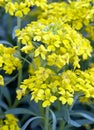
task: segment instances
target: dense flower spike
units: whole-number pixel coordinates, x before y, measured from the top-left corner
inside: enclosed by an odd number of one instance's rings
[[[10,114],[6,114],[5,117],[6,117],[5,120],[1,120],[0,118],[0,130],[20,130],[20,129],[17,123],[18,123],[18,119],[15,117],[13,116],[15,115]]]
[[[6,12],[8,12],[10,15],[19,17],[23,17],[23,16],[28,14],[30,12],[30,8],[34,6],[41,7],[43,10],[46,9],[47,4],[46,6],[47,0],[39,0],[41,1],[37,0],[21,0],[19,3],[17,0],[14,2],[11,0],[1,0],[0,2],[0,6],[4,7]]]
[[[15,46],[14,48],[10,47],[5,47],[4,45],[0,44],[0,68],[6,71],[4,72],[7,74],[11,74],[14,70],[22,68],[21,67],[21,63],[20,59],[15,56],[16,52]]]

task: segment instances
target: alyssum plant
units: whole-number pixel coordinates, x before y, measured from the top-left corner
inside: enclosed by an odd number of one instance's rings
[[[50,2],[46,0],[10,0],[0,0],[0,6],[5,9],[6,13],[17,18],[17,26],[15,30],[15,37],[17,37],[17,45],[9,47],[3,44],[0,44],[0,69],[5,71],[5,74],[12,74],[14,70],[18,69],[18,77],[17,99],[20,100],[25,96],[30,94],[31,98],[30,103],[33,100],[40,106],[41,116],[33,117],[27,120],[25,124],[20,128],[17,124],[18,120],[14,116],[10,114],[6,114],[6,119],[1,119],[0,130],[25,130],[28,125],[35,119],[41,119],[41,129],[50,130],[57,130],[55,129],[63,130],[68,129],[70,130],[72,126],[79,127],[82,125],[87,124],[94,122],[94,117],[92,113],[85,111],[73,111],[73,107],[77,102],[82,103],[89,103],[93,104],[94,94],[94,67],[93,63],[88,60],[92,57],[93,53],[93,47],[90,43],[94,43],[94,26],[93,28],[94,20],[94,0],[74,0],[76,1],[69,0],[65,2]],[[31,7],[37,8],[41,10],[37,17],[37,20],[33,21],[25,26],[25,28],[22,28],[23,17],[27,16],[32,14]],[[25,79],[23,79],[23,74],[24,68],[23,66],[24,62],[28,63],[27,69],[28,73],[28,77]],[[0,75],[0,85],[4,87],[4,79],[2,75]],[[85,69],[82,65],[84,61],[88,61],[87,67]],[[11,125],[11,120],[14,120],[14,124]],[[75,120],[76,116],[79,116],[78,120]],[[61,115],[59,114],[56,113],[61,112]]]

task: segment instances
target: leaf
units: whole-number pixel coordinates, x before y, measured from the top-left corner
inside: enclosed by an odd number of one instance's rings
[[[7,104],[5,104],[1,99],[0,103],[0,107],[1,107],[7,110],[8,108]]]
[[[74,97],[74,101],[72,105],[70,106],[69,110],[71,111],[76,103],[77,103],[78,98],[84,95],[82,94],[84,93],[79,92],[77,93],[75,93]]]
[[[85,119],[80,119],[82,120],[76,120],[76,122],[82,125],[87,124],[92,124],[93,122],[89,120]]]
[[[83,126],[85,124],[92,124],[93,122],[89,120],[85,119],[78,119],[80,120],[77,120],[73,121],[75,120],[70,120],[69,125],[66,126],[69,127],[73,127],[71,126],[79,127]]]
[[[90,112],[86,111],[75,111],[71,112],[72,113],[70,114],[74,116],[75,115],[83,117],[89,120],[94,122],[94,114]]]
[[[22,127],[21,130],[26,130],[26,127],[34,120],[42,118],[43,117],[38,116],[36,117],[31,118],[28,120],[27,121]]]
[[[0,119],[4,119],[5,114],[4,113],[2,109],[0,107]]]
[[[6,101],[7,101],[9,106],[11,106],[11,97],[9,91],[7,87],[2,87],[1,90],[1,92],[6,99]]]
[[[66,122],[68,122],[70,118],[70,116],[69,111],[67,106],[63,105],[62,108],[62,115]]]
[[[76,127],[80,127],[82,125],[77,122],[71,119],[69,119],[69,124]]]
[[[53,111],[50,109],[50,110],[52,117],[53,122],[52,126],[52,130],[56,130],[56,124],[57,120],[56,122],[56,117]]]
[[[15,30],[18,29],[18,26],[15,26],[13,29],[12,33],[12,37],[14,40],[16,36],[15,35]]]
[[[9,42],[4,40],[0,40],[0,44],[8,45],[9,46],[13,47],[13,45]]]
[[[38,120],[33,120],[32,124],[32,128],[34,128],[41,124],[41,120],[40,119]]]
[[[27,114],[34,115],[35,117],[36,114],[27,109],[23,108],[14,108],[9,110],[8,110],[4,113],[8,113],[19,114]]]
[[[5,78],[5,86],[6,86],[17,78],[18,74],[16,74],[16,75],[12,77],[7,77],[5,76],[4,80]]]

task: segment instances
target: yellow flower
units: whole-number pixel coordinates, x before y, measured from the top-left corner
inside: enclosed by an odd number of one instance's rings
[[[93,38],[94,34],[94,26],[92,26],[88,25],[85,29],[87,33],[87,37],[92,39],[94,42],[94,36]]]
[[[18,89],[17,91],[16,89],[17,99],[20,100],[21,99],[23,95],[22,90]]]
[[[14,15],[16,9],[14,4],[12,2],[8,2],[5,7],[6,12],[9,12],[10,15]]]
[[[19,17],[23,17],[23,16],[28,14],[30,11],[30,7],[34,6],[35,5],[43,9],[44,11],[47,7],[47,0],[41,0],[40,2],[36,0],[31,1],[27,0],[19,2],[15,1],[15,2],[10,1],[12,0],[4,0],[6,1],[3,0],[1,1],[0,2],[0,6],[1,6],[6,9],[4,10],[11,15],[14,16],[12,15]]]
[[[55,96],[51,96],[49,100],[50,100],[51,104],[52,103],[58,98]]]
[[[23,15],[22,11],[18,10],[17,12],[16,10],[15,16],[22,17]]]
[[[21,51],[26,53],[26,54],[32,51],[33,47],[32,45],[28,45],[23,47],[22,46]]]
[[[3,59],[1,55],[0,57],[0,67],[2,67],[3,63]]]
[[[0,44],[0,68],[1,66],[4,71],[5,69],[5,73],[10,74],[12,74],[13,71],[17,69],[19,69],[23,66],[21,66],[21,62],[19,58],[16,57],[16,48],[18,47],[12,47],[14,48],[10,47],[5,47],[4,45]]]
[[[0,75],[0,86],[4,86],[4,80],[2,75]]]
[[[6,62],[3,68],[4,71],[5,69],[5,73],[11,74],[15,69],[15,68],[12,63],[8,62]]]
[[[35,51],[35,57],[39,56],[39,54],[44,61],[46,58],[47,51],[45,47],[42,45],[40,45]]]
[[[62,68],[64,65],[69,63],[69,54],[67,53],[64,55],[57,55],[54,53],[50,54],[52,55],[48,55],[47,62],[48,60],[48,65],[52,65],[50,66],[54,65],[58,67],[58,68]]]
[[[52,102],[53,103],[57,98],[56,96],[52,96],[50,90],[51,89],[46,89],[45,92],[45,96],[44,101],[42,105],[44,107],[50,106]]]
[[[0,126],[0,130],[20,130],[20,129],[17,123],[18,123],[18,119],[13,115],[11,114],[7,114],[6,113],[5,118],[6,119],[2,120],[2,125]]]
[[[39,67],[39,69],[35,71],[36,77],[41,80],[46,80],[49,76],[49,75],[53,74],[53,70],[52,72],[51,70],[46,68],[46,69],[42,67]]]
[[[61,104],[66,104],[67,101],[65,97],[63,96],[62,96],[58,99],[63,103]]]
[[[44,107],[50,106],[51,105],[49,100],[45,100],[42,105]]]
[[[1,130],[9,130],[9,127],[6,125],[2,127]]]
[[[82,21],[75,21],[73,22],[73,26],[76,30],[80,30],[81,29],[83,25],[82,26]]]

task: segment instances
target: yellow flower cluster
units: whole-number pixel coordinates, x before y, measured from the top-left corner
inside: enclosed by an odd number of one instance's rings
[[[0,6],[4,7],[6,12],[8,12],[10,15],[19,17],[23,17],[23,16],[28,14],[30,12],[30,8],[36,5],[37,7],[41,7],[42,9],[46,9],[46,4],[47,0],[39,0],[41,1],[37,0],[21,0],[19,3],[17,0],[14,2],[11,0],[1,0],[0,2]]]
[[[80,68],[80,63],[79,65],[80,57],[79,59],[80,55],[85,61],[90,55],[91,57],[92,48],[89,41],[83,37],[83,36],[73,29],[67,24],[62,23],[62,21],[58,20],[59,21],[55,20],[54,21],[50,19],[44,20],[46,19],[39,19],[39,20],[27,25],[27,27],[26,27],[21,30],[16,30],[16,36],[18,37],[18,41],[22,43],[24,45],[22,49],[20,49],[26,53],[34,52],[34,57],[40,57],[44,60],[48,62],[46,63],[50,66],[55,66],[60,69],[61,68],[65,65],[71,63],[72,63],[75,69],[76,67]],[[39,44],[37,43],[42,42],[42,44]]]
[[[13,47],[5,47],[4,45],[0,44],[0,68],[4,70],[6,74],[11,74],[14,70],[22,68],[21,67],[21,60],[20,62],[19,58],[18,58],[15,56],[16,52],[16,51],[15,47],[11,48]],[[3,80],[2,83],[3,85]]]
[[[93,50],[90,44],[90,41],[88,40],[80,33],[76,30],[80,30],[83,26],[87,26],[88,28],[89,21],[90,23],[93,19],[94,12],[94,8],[91,3],[94,2],[94,1],[90,0],[79,0],[75,1],[69,1],[69,3],[63,2],[60,3],[58,2],[51,3],[47,5],[47,10],[42,13],[41,16],[39,16],[37,21],[34,21],[29,24],[24,28],[21,30],[16,30],[16,35],[18,38],[18,42],[22,43],[22,46],[21,51],[24,52],[30,56],[31,56],[32,60],[32,61],[29,67],[29,74],[30,74],[29,78],[24,80],[20,86],[20,89],[17,90],[17,97],[19,100],[29,92],[31,93],[31,100],[35,100],[35,102],[43,101],[42,102],[42,106],[45,107],[49,106],[57,100],[61,101],[63,105],[64,104],[68,103],[70,106],[73,102],[75,93],[79,93],[79,92],[83,94],[83,98],[88,100],[94,98],[94,81],[93,77],[94,73],[94,69],[93,67],[88,69],[89,70],[82,71],[78,68],[82,67],[80,65],[80,61],[82,60],[86,60],[90,57]],[[69,68],[65,69],[63,68],[67,66],[71,63],[73,70],[68,70]]]
[[[10,114],[6,114],[5,119],[6,120],[1,120],[0,118],[0,130],[20,130],[20,129],[17,123],[18,123],[18,119],[15,117],[13,116],[15,115]]]
[[[71,71],[73,70],[68,70],[62,73],[56,74],[55,72],[48,68],[40,67],[36,70],[34,70],[35,69],[31,67],[29,71],[31,73],[29,78],[24,80],[21,85],[20,87],[21,88],[17,90],[17,97],[19,100],[25,95],[29,92],[28,91],[32,93],[31,101],[33,98],[35,101],[36,102],[41,101],[39,100],[43,101],[43,102],[42,106],[45,107],[49,106],[54,102],[57,100],[59,100],[63,103],[61,104],[66,104],[66,103],[70,105],[73,103],[74,97],[75,92],[79,92],[83,94],[83,98],[86,99],[94,98],[94,68],[89,68],[88,70],[84,71],[79,70]],[[33,69],[33,73],[32,72]]]
[[[83,26],[84,24],[85,26],[89,24],[90,21],[92,21],[94,13],[94,6],[91,5],[94,5],[90,3],[94,3],[94,1],[92,0],[74,0],[76,1],[72,0],[74,1],[69,0],[69,3],[65,2],[54,2],[48,5],[48,7],[47,11],[43,12],[39,17],[39,18],[43,18],[48,19],[48,18],[53,19],[54,22],[55,17],[58,21],[60,19],[63,21],[61,22],[68,23],[74,28],[77,30],[80,30]]]

